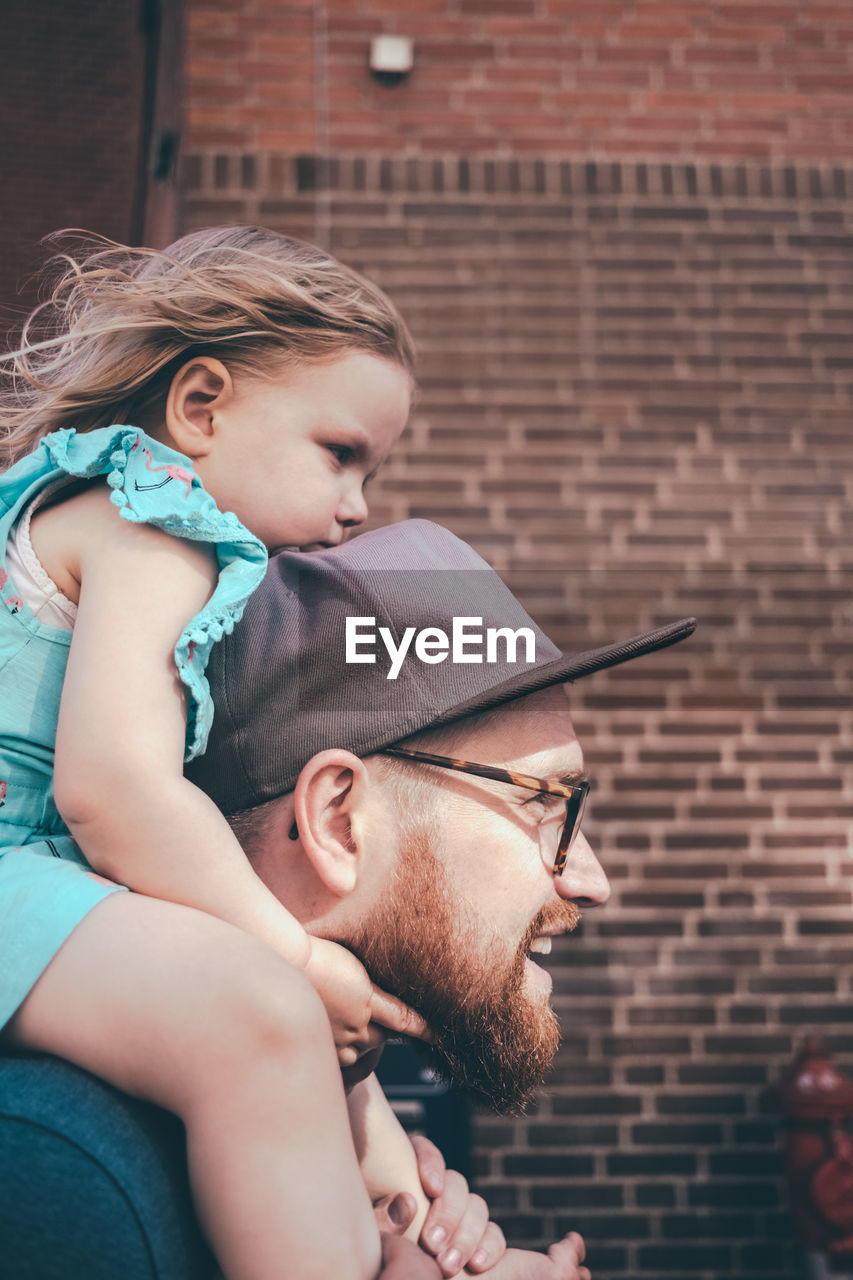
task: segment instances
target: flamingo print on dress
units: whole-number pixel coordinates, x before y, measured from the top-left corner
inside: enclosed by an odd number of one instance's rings
[[[13,595],[3,599],[3,603],[13,614],[17,614],[23,606],[23,600],[17,596]],[[0,592],[4,589],[9,581],[7,572],[0,566]]]
[[[7,782],[4,780],[0,780],[0,807],[4,806],[6,802],[7,790]]]
[[[146,447],[143,451],[146,458],[146,469],[151,472],[166,471],[167,475],[161,480],[154,483],[142,485],[135,481],[135,487],[137,491],[147,491],[161,488],[174,479],[179,481],[186,485],[185,497],[189,497],[194,477],[193,473],[175,464],[167,464],[160,466],[154,466],[152,454]],[[135,450],[139,447],[140,441],[138,436],[131,451]]]

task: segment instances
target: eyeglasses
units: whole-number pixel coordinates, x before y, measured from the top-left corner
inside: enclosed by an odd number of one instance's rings
[[[411,760],[478,776],[543,794],[555,795],[566,799],[566,816],[562,828],[552,869],[554,877],[560,876],[564,870],[572,844],[580,831],[586,799],[591,785],[589,781],[582,781],[573,785],[558,783],[509,770],[444,756],[402,748],[385,748],[380,754]]]

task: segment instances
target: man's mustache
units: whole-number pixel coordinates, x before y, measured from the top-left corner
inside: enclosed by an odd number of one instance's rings
[[[582,913],[575,903],[569,901],[549,904],[541,910],[531,923],[522,940],[520,949],[526,952],[534,939],[542,934],[569,932],[576,928],[582,917]]]

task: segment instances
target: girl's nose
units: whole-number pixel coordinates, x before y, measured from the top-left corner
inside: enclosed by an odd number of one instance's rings
[[[359,525],[366,520],[368,513],[368,507],[360,484],[354,484],[348,487],[339,504],[337,515],[338,522],[344,526],[352,526]]]
[[[611,891],[608,879],[596,856],[582,831],[574,841],[571,847],[566,865],[561,875],[556,877],[554,882],[557,893],[561,897],[588,906],[602,905],[608,900]]]

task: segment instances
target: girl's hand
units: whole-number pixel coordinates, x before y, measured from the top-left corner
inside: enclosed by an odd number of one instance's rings
[[[442,1280],[442,1274],[434,1261],[430,1258],[416,1245],[402,1236],[384,1233],[381,1237],[382,1245],[382,1268],[376,1280]]]
[[[352,953],[337,943],[312,937],[310,957],[304,971],[323,1001],[329,1018],[340,1063],[345,1067],[351,1067],[361,1055],[381,1044],[386,1034],[383,1028],[417,1038],[428,1039],[429,1033],[423,1019],[401,1001],[373,985],[365,969]]]
[[[374,1206],[374,1215],[381,1235],[383,1265],[378,1280],[444,1280],[434,1260],[428,1258],[414,1243],[402,1238],[404,1232],[414,1217],[416,1210],[414,1198],[406,1193],[386,1196]]]
[[[506,1253],[505,1238],[497,1224],[490,1222],[487,1203],[479,1196],[470,1193],[466,1179],[456,1171],[447,1170],[440,1150],[424,1136],[416,1135],[411,1140],[417,1157],[418,1169],[424,1191],[432,1200],[420,1237],[420,1245],[435,1257],[445,1277],[456,1275],[464,1267],[473,1274],[489,1271]]]

